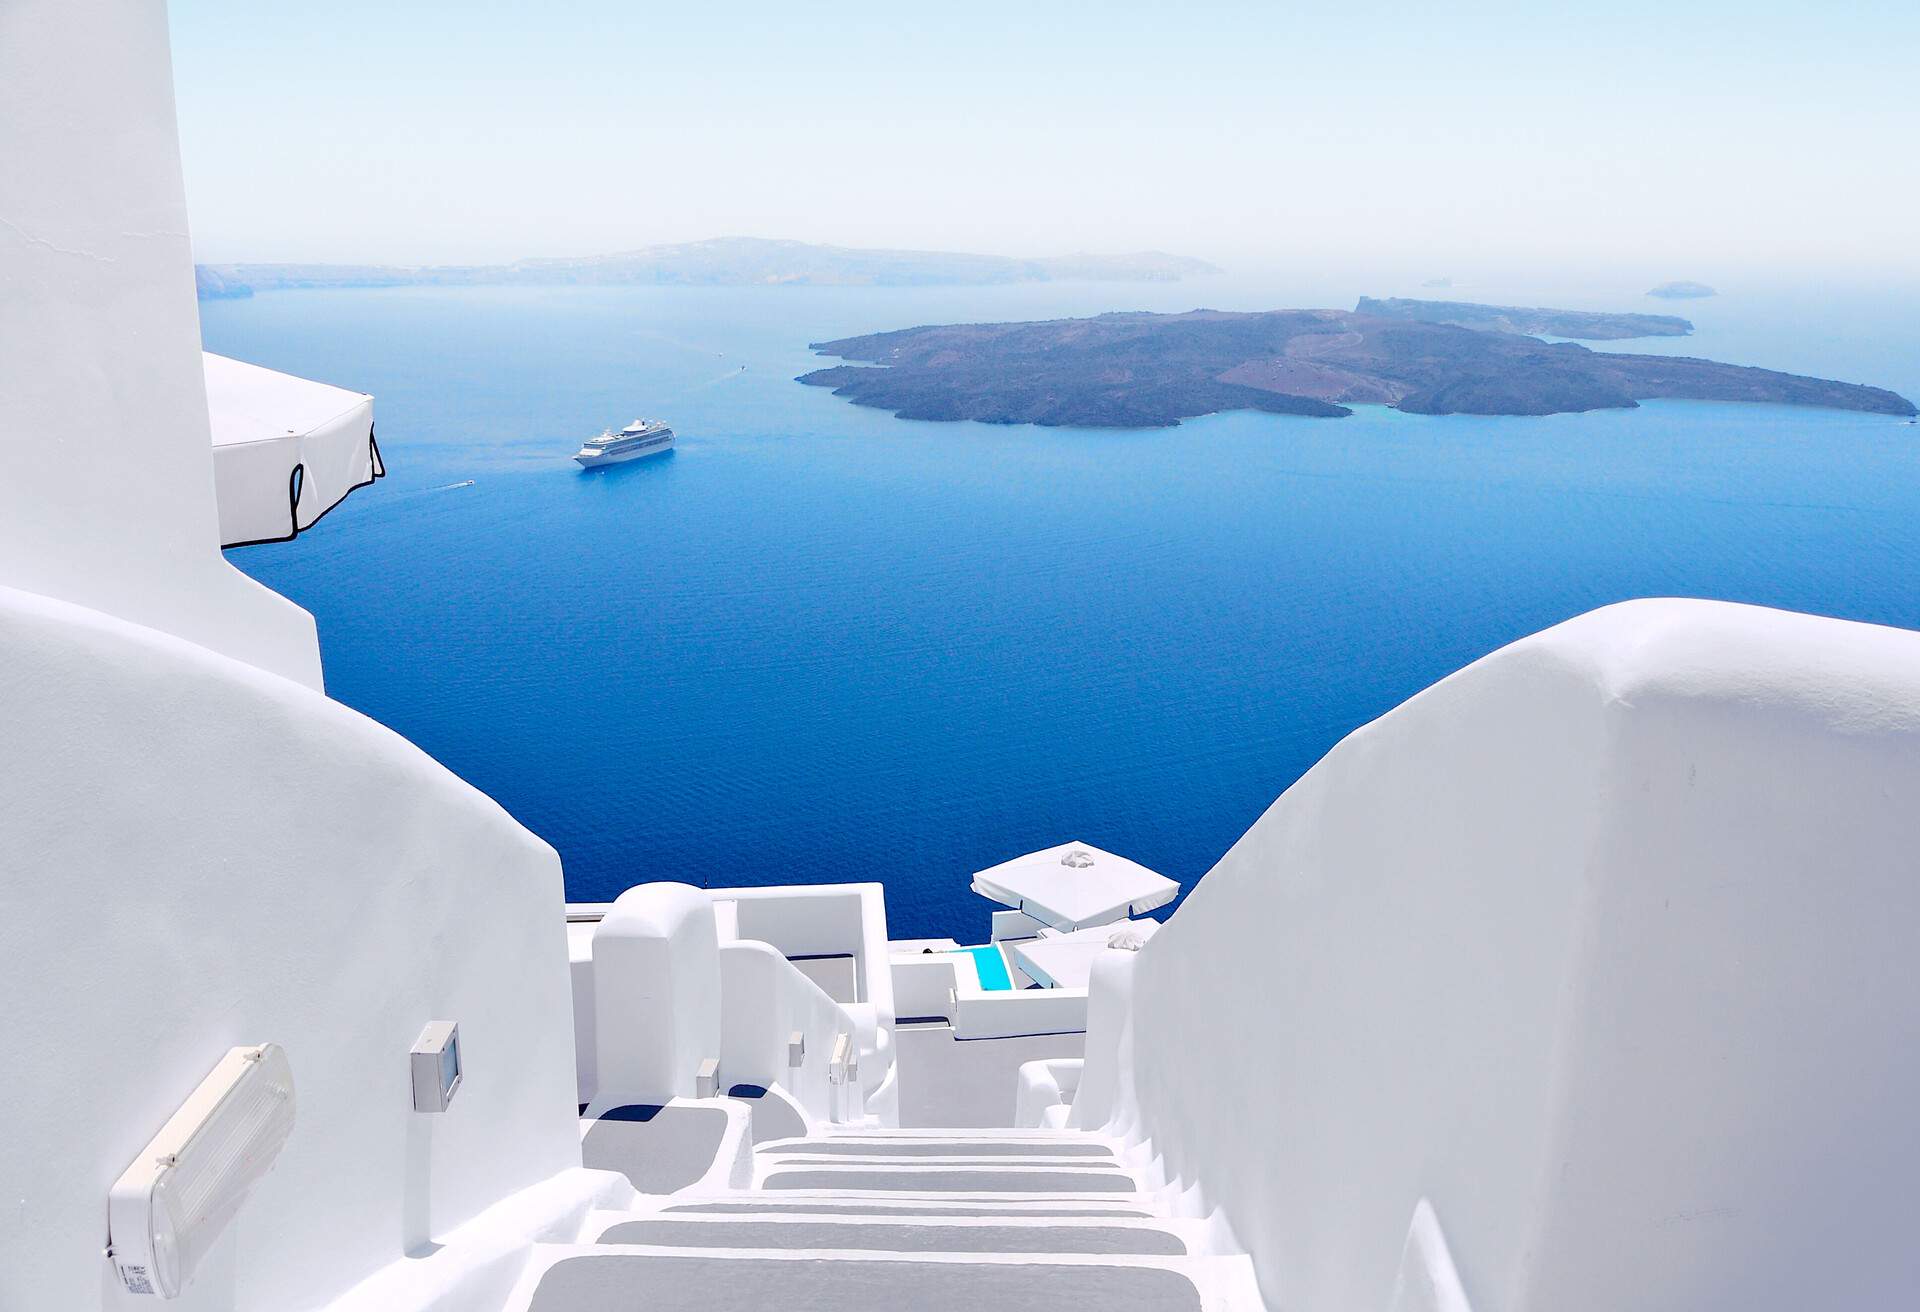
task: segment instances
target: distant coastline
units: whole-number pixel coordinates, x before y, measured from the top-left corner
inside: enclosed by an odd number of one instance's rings
[[[196,292],[199,300],[243,299],[253,296],[253,288],[248,284],[229,277],[217,269],[209,266],[196,266]]]
[[[1355,314],[1461,326],[1470,329],[1553,336],[1579,340],[1622,340],[1645,337],[1686,336],[1694,330],[1691,322],[1678,316],[1585,311],[1491,305],[1464,302],[1360,297]]]
[[[1672,399],[1760,402],[1914,416],[1914,404],[1889,390],[1686,357],[1597,352],[1571,342],[1548,342],[1514,329],[1517,322],[1551,334],[1616,339],[1638,335],[1679,336],[1692,328],[1683,318],[1362,298],[1355,311],[1302,310],[1238,313],[1199,310],[1181,314],[1124,313],[1044,322],[929,326],[814,344],[815,351],[855,362],[809,372],[797,380],[909,419],[1122,428],[1167,426],[1197,415],[1240,408],[1317,417],[1345,417],[1353,404],[1382,404],[1422,414],[1541,415],[1635,407],[1641,400]]]
[[[268,290],[440,286],[687,285],[691,286],[810,285],[887,286],[987,285],[1072,280],[1166,282],[1220,272],[1206,261],[1160,252],[1023,258],[961,253],[854,248],[752,238],[732,237],[587,257],[526,259],[507,264],[411,266],[304,263],[245,263],[196,266],[197,291],[202,300],[237,298]]]

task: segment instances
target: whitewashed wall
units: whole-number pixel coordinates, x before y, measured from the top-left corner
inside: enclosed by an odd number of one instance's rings
[[[713,902],[704,891],[681,883],[663,882],[631,887],[614,902],[594,930],[592,945],[593,1004],[595,1019],[595,1112],[627,1104],[663,1104],[674,1098],[695,1096],[698,1066],[721,1055],[722,979]]]
[[[1920,973],[1914,966],[1920,898],[1920,634],[1709,603],[1644,601],[1597,612],[1495,653],[1351,736],[1286,793],[1203,881],[1138,961],[1131,1066],[1145,1128],[1172,1173],[1199,1184],[1253,1252],[1269,1304],[1309,1312],[1387,1308],[1418,1201],[1430,1198],[1476,1312],[1913,1306],[1920,1298],[1911,1182],[1920,1176]]]
[[[774,948],[760,941],[744,940],[722,945],[719,950],[722,984],[722,1044],[720,1070],[724,1088],[740,1084],[783,1088],[815,1123],[854,1118],[862,1108],[846,1106],[829,1077],[836,1037],[855,1033],[853,1020],[845,1011]],[[802,1037],[801,1061],[791,1065],[790,1038],[796,1033]]]
[[[0,434],[0,584],[76,602],[189,639],[318,688],[322,677],[313,624],[307,613],[231,568],[220,555],[207,404],[172,90],[166,7],[155,0],[8,0],[0,6]]]
[[[154,1305],[118,1292],[103,1254],[108,1187],[229,1045],[274,1041],[285,1046],[296,1077],[298,1121],[289,1145],[179,1306],[184,1312],[311,1308],[515,1191],[580,1165],[558,857],[491,802],[391,732],[304,687],[174,638],[64,604],[0,588],[0,1044],[5,1073],[0,1080],[0,1308],[69,1311]],[[424,1023],[438,1018],[460,1022],[467,1078],[444,1116],[412,1112],[407,1051]]]

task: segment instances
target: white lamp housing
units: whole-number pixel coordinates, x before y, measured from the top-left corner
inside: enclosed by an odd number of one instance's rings
[[[463,1063],[457,1022],[437,1021],[430,1023],[423,1029],[410,1052],[410,1067],[414,1111],[424,1113],[444,1113],[463,1079]]]
[[[295,1113],[294,1081],[284,1050],[276,1044],[231,1048],[113,1185],[109,1202],[109,1250],[123,1284],[131,1292],[174,1298],[191,1282],[196,1267],[240,1207],[253,1185],[270,1169],[291,1132]]]
[[[857,1076],[857,1058],[850,1033],[841,1033],[836,1036],[829,1062],[828,1075],[830,1084],[840,1085]]]

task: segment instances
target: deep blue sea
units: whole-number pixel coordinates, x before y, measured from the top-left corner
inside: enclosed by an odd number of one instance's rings
[[[967,890],[971,870],[1072,837],[1120,851],[1191,885],[1288,785],[1346,733],[1492,648],[1598,605],[1647,594],[1719,597],[1920,628],[1920,428],[1850,413],[1691,403],[1542,419],[1409,416],[1374,408],[1337,421],[1232,413],[1144,433],[902,422],[791,381],[816,364],[808,341],[930,322],[1047,317],[1115,309],[1276,308],[1400,291],[1223,282],[1144,287],[1063,284],[997,288],[440,289],[277,293],[201,307],[208,348],[372,394],[389,473],[295,542],[232,551],[231,560],[317,616],[330,693],[416,741],[560,850],[571,898],[600,899],[643,879],[729,884],[884,879],[893,935],[984,939],[989,905]],[[1784,290],[1671,305],[1573,288],[1474,288],[1432,296],[1681,312],[1701,326],[1686,342],[1624,343],[1873,383],[1920,396],[1920,326],[1912,294]],[[568,459],[582,437],[643,414],[667,419],[680,435],[673,454],[585,474]]]

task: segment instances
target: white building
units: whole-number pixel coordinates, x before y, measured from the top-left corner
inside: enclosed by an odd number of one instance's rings
[[[224,563],[222,518],[312,523],[276,446],[218,472],[194,298],[163,7],[148,0],[8,0],[0,9],[0,973],[0,1309],[51,1312],[148,1307],[172,1286],[183,1309],[601,1312],[632,1308],[1062,1306],[1482,1312],[1912,1306],[1920,1297],[1909,1182],[1920,1176],[1920,997],[1909,946],[1920,917],[1920,634],[1702,602],[1648,601],[1598,611],[1488,656],[1351,736],[1275,804],[1138,951],[1092,947],[1086,988],[992,988],[1012,962],[993,945],[889,942],[879,886],[722,890],[646,885],[607,907],[567,907],[553,849],[409,743],[325,696],[311,617]],[[347,432],[323,498],[378,471],[350,392],[260,440]],[[1014,908],[995,916],[997,938],[1035,936],[1042,924]]]

